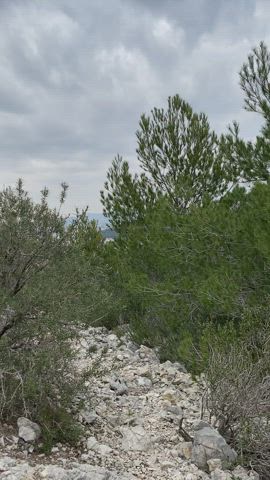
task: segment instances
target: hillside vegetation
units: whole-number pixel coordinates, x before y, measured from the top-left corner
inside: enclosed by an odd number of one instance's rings
[[[102,325],[116,330],[121,324],[128,324],[134,341],[157,349],[162,360],[181,361],[195,375],[204,372],[208,387],[205,406],[220,432],[239,453],[243,465],[254,468],[265,478],[270,478],[270,387],[269,383],[270,361],[270,192],[269,173],[270,151],[270,56],[267,48],[262,42],[250,55],[240,71],[240,84],[244,93],[246,110],[262,115],[264,125],[253,142],[241,138],[239,125],[232,123],[227,132],[219,136],[211,129],[206,114],[194,113],[191,106],[177,95],[169,97],[167,109],[154,108],[150,115],[142,114],[137,133],[138,174],[133,175],[127,162],[118,155],[112,162],[101,197],[105,215],[116,234],[114,241],[106,243],[95,222],[87,220],[87,212],[77,212],[77,218],[67,222],[61,211],[68,187],[63,183],[58,209],[50,209],[47,202],[49,192],[44,188],[39,203],[34,203],[19,180],[16,189],[6,188],[0,194],[0,415],[2,421],[13,422],[20,416],[28,417],[42,425],[45,448],[58,441],[76,442],[80,434],[68,407],[82,380],[74,375],[71,342],[80,328]]]

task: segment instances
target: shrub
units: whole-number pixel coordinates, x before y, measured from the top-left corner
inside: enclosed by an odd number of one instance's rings
[[[206,378],[208,389],[206,403],[210,416],[214,417],[216,425],[220,432],[237,451],[243,465],[254,469],[265,479],[270,479],[270,338],[269,308],[265,307],[247,311],[243,317],[242,323],[236,331],[233,327],[220,330],[218,334],[209,329],[207,334],[208,358],[206,365]]]
[[[210,320],[214,329],[229,323],[237,324],[241,319],[245,307],[263,304],[270,292],[269,272],[270,266],[269,234],[270,192],[269,185],[257,184],[248,192],[238,188],[227,194],[221,201],[206,203],[203,208],[195,207],[186,215],[177,215],[166,201],[161,201],[152,209],[146,213],[146,222],[132,225],[113,243],[111,256],[114,266],[114,283],[122,292],[125,308],[123,314],[131,325],[136,341],[160,347],[162,357],[184,361],[187,367],[197,372],[199,368],[194,353],[200,346],[201,333]]]
[[[50,209],[47,202],[48,190],[44,189],[39,203],[33,202],[19,180],[16,189],[7,188],[0,193],[0,391],[0,419],[11,421],[22,415],[38,422],[43,430],[43,437],[47,446],[53,441],[75,441],[78,436],[78,430],[69,412],[73,396],[81,386],[80,379],[75,376],[73,369],[73,355],[71,347],[72,338],[76,335],[76,325],[87,325],[105,321],[113,305],[111,291],[107,290],[108,284],[106,266],[97,253],[98,249],[98,229],[93,225],[89,226],[86,221],[86,214],[78,215],[67,227],[67,222],[60,210]],[[82,244],[82,234],[86,229],[88,233],[88,249],[87,256]],[[60,199],[60,208],[64,201],[67,188],[64,184]]]

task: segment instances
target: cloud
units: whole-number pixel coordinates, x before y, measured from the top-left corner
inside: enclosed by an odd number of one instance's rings
[[[166,18],[160,18],[154,22],[153,31],[153,35],[156,40],[160,46],[170,48],[174,48],[181,47],[181,45],[184,41],[185,37],[185,31],[181,28],[177,28],[170,23]]]
[[[36,0],[2,0],[0,22],[0,168],[2,185],[13,184],[20,175],[24,178],[28,189],[36,197],[45,183],[52,191],[52,203],[56,202],[60,183],[65,180],[72,186],[66,208],[70,210],[89,204],[92,211],[100,211],[99,192],[103,185],[107,169],[116,153],[120,153],[131,162],[132,168],[136,165],[136,141],[135,134],[141,112],[148,112],[155,106],[164,106],[168,96],[178,93],[191,103],[195,110],[205,111],[215,129],[221,133],[234,118],[240,122],[244,136],[253,137],[260,125],[260,119],[242,109],[243,99],[238,82],[238,72],[250,49],[263,39],[270,44],[269,24],[270,16],[270,4],[268,0],[219,0],[182,0],[178,3],[173,0],[115,0],[111,2],[104,0],[47,0],[43,2]]]

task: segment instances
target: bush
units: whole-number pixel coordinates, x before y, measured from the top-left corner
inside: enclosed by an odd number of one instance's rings
[[[269,272],[270,264],[269,236],[270,232],[270,185],[257,184],[248,193],[237,187],[220,201],[207,203],[202,207],[195,207],[186,215],[177,215],[166,201],[161,201],[152,209],[147,212],[145,222],[132,225],[111,246],[111,257],[114,267],[114,277],[113,282],[122,292],[125,307],[123,315],[130,322],[136,341],[160,347],[162,358],[181,360],[185,362],[188,368],[198,372],[199,368],[194,353],[200,346],[201,334],[210,320],[214,329],[229,323],[240,323],[245,307],[263,304],[270,292]]]
[[[207,333],[208,359],[206,365],[206,378],[208,389],[206,404],[211,417],[214,417],[216,425],[220,432],[237,451],[244,466],[251,467],[257,471],[263,479],[270,479],[270,337],[269,308],[265,307],[247,311],[243,317],[242,323],[236,331],[234,327],[221,329],[217,335],[210,328]]]
[[[46,188],[42,193],[40,203],[34,203],[23,188],[20,180],[15,190],[9,188],[0,193],[0,392],[0,419],[15,422],[18,416],[25,416],[39,423],[43,430],[43,438],[48,446],[52,441],[76,441],[79,431],[68,411],[74,395],[81,386],[80,379],[75,376],[73,369],[73,355],[71,347],[72,338],[76,335],[76,325],[88,325],[105,321],[114,305],[108,281],[107,269],[99,254],[100,243],[98,228],[86,221],[86,213],[79,215],[67,225],[67,219],[61,215],[60,210],[50,209],[47,202],[48,192]],[[82,241],[85,230],[88,235],[88,247],[87,254]],[[63,185],[60,201],[60,208],[64,201],[67,187]]]
[[[74,395],[82,386],[80,379],[76,378],[72,366],[72,356],[68,345],[60,336],[52,338],[48,330],[46,337],[43,331],[42,340],[34,339],[34,345],[30,344],[29,337],[23,348],[8,342],[1,342],[0,364],[1,368],[0,377],[0,418],[13,424],[20,415],[30,418],[37,422],[42,428],[44,446],[48,448],[56,441],[73,443],[78,440],[80,431],[73,418],[68,412]],[[13,336],[16,337],[16,331]]]

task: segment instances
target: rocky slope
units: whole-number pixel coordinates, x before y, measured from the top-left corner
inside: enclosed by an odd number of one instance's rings
[[[179,426],[181,418],[186,431],[196,438],[196,426],[200,417],[203,388],[202,384],[194,382],[181,364],[168,362],[160,363],[154,351],[146,347],[134,345],[126,335],[120,338],[103,328],[91,328],[80,333],[80,340],[74,346],[77,352],[76,368],[81,372],[89,371],[89,378],[86,382],[86,391],[75,398],[73,407],[79,420],[84,426],[84,437],[76,450],[62,445],[55,446],[49,456],[37,455],[32,447],[21,443],[17,435],[7,429],[0,440],[0,478],[11,480],[36,480],[40,479],[57,480],[125,480],[139,479],[156,480],[162,479],[179,480],[195,480],[204,479],[225,480],[258,478],[254,472],[247,472],[239,466],[230,471],[222,470],[220,460],[212,460],[208,463],[209,473],[199,469],[193,462],[191,442],[185,442],[179,433]],[[81,396],[85,402],[83,410],[80,410]]]

